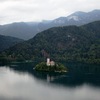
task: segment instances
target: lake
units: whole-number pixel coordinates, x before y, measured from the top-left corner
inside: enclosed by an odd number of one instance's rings
[[[12,64],[5,65],[7,64],[1,65],[0,66],[0,100],[100,100],[100,66],[98,65],[93,65],[78,63],[68,63],[64,64],[68,67],[68,73],[64,74],[50,73],[37,72],[33,70],[34,64],[32,63],[12,63]]]

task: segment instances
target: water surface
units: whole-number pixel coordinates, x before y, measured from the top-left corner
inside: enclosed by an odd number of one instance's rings
[[[100,73],[99,75],[100,70],[99,66],[92,65],[76,64],[67,64],[69,67],[69,72],[65,74],[46,73],[42,73],[34,71],[33,69],[33,65],[31,64],[10,64],[12,65],[0,66],[0,100],[100,100]]]

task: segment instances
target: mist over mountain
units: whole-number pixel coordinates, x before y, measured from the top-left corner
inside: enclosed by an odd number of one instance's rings
[[[22,39],[27,40],[33,37],[38,33],[47,29],[52,28],[50,27],[64,26],[75,25],[79,26],[82,25],[95,21],[100,20],[100,10],[94,10],[90,12],[85,13],[87,12],[80,12],[82,11],[76,12],[66,17],[60,17],[56,19],[52,20],[45,20],[41,22],[24,22],[9,24],[5,25],[1,25],[0,28],[0,34],[3,35],[16,37]]]
[[[2,53],[1,56],[2,57],[6,57],[8,60],[10,56],[10,59],[15,60],[23,60],[42,61],[48,57],[49,57],[55,60],[56,61],[77,61],[93,63],[100,63],[100,27],[100,21],[96,21],[82,26],[69,26],[57,27],[51,28],[42,32],[38,33],[36,36],[31,39],[27,41],[16,45],[12,47],[8,50]]]

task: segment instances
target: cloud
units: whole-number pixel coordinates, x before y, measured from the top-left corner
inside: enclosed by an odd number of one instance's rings
[[[90,11],[94,9],[100,9],[100,0],[0,0],[0,24],[4,24],[13,22],[28,21],[39,21],[45,19],[54,19],[61,16],[66,16],[76,11]]]

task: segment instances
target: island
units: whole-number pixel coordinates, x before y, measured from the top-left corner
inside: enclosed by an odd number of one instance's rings
[[[59,63],[55,63],[54,61],[50,61],[50,58],[47,58],[47,62],[42,62],[36,65],[34,69],[37,71],[41,71],[52,72],[64,73],[67,72],[67,69],[63,64]]]

